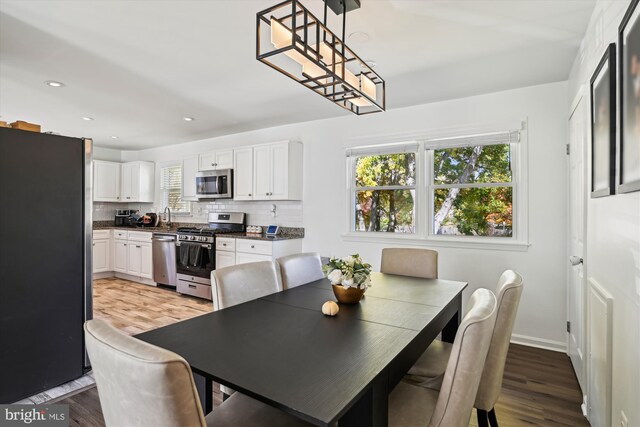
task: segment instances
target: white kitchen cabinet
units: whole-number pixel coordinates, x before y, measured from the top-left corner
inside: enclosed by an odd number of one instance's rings
[[[255,262],[268,261],[272,261],[272,257],[267,255],[260,255],[244,253],[236,253],[236,265]]]
[[[302,252],[302,239],[293,239],[272,241],[266,240],[242,239],[235,239],[235,265],[246,263],[264,261],[272,261],[280,257]]]
[[[252,200],[302,200],[302,144],[293,140],[275,143],[253,146],[253,183]],[[236,171],[236,175],[241,174],[243,171]]]
[[[151,280],[153,276],[153,268],[152,247],[152,243],[141,243],[141,260],[140,277],[146,278]]]
[[[229,149],[230,150],[221,150],[204,153],[199,156],[199,171],[213,170],[228,169],[233,168],[233,150]]]
[[[92,273],[101,273],[111,271],[110,260],[111,244],[111,235],[110,230],[93,231],[92,256]]]
[[[141,244],[133,242],[128,242],[127,263],[127,274],[135,276],[141,276],[141,261],[142,257],[141,252]]]
[[[234,150],[234,200],[253,200],[253,156],[254,151],[253,147],[248,147]]]
[[[145,162],[137,161],[125,163],[121,165],[121,201],[128,202],[154,202],[154,194],[155,170],[154,163],[150,162]]]
[[[196,174],[199,170],[199,156],[192,156],[187,158],[183,159],[182,174],[182,200],[187,201],[196,201],[198,200],[196,192]]]
[[[93,163],[93,181],[93,201],[110,202],[120,202],[121,193],[120,189],[121,167],[120,163],[96,160]]]
[[[128,244],[127,240],[120,240],[116,239],[114,242],[114,251],[113,270],[117,272],[123,273],[127,273],[128,269]]]
[[[215,255],[216,269],[218,269],[230,266],[236,265],[236,256],[235,252],[231,252],[219,251],[217,250]]]

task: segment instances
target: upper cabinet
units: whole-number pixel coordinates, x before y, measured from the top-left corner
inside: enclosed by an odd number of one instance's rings
[[[267,144],[235,150],[234,165],[234,199],[239,200],[302,200],[302,143],[292,141],[285,141],[276,143]]]
[[[234,155],[232,149],[227,150],[222,150],[214,151],[202,154],[199,157],[199,171],[213,170],[228,169],[233,168]]]
[[[199,156],[196,155],[183,159],[182,174],[182,200],[187,201],[196,201],[198,200],[196,192],[196,174],[199,170]]]
[[[148,162],[135,161],[127,163],[121,164],[121,201],[128,202],[154,202],[154,182],[155,178],[154,171],[154,163]]]
[[[121,170],[121,164],[114,162],[95,160],[93,164],[94,169],[93,173],[94,177],[93,201],[110,202],[120,202],[121,200],[120,182]]]

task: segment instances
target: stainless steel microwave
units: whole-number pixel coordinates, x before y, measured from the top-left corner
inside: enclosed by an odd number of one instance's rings
[[[233,169],[221,169],[223,170],[205,171],[196,173],[196,194],[198,198],[233,198]]]

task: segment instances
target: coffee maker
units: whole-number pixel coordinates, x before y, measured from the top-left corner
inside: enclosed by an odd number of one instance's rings
[[[115,226],[118,227],[128,226],[132,225],[130,215],[135,212],[135,211],[127,209],[118,209],[117,211],[116,209],[115,220]]]

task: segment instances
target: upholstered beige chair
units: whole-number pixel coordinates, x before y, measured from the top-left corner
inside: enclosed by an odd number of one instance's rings
[[[102,320],[95,319],[86,322],[84,326],[87,350],[92,365],[105,422],[107,427],[133,426],[166,427],[223,427],[240,426],[253,427],[284,426],[291,427],[305,425],[298,419],[277,409],[259,402],[240,393],[236,393],[208,415],[204,417],[189,365],[183,358],[176,354],[124,334]]]
[[[469,302],[469,311],[462,321],[456,334],[440,391],[417,386],[403,381],[398,384],[391,394],[389,400],[389,427],[412,427],[422,425],[433,427],[468,427],[472,409],[494,328],[496,309],[496,298],[490,290],[478,289],[472,295]]]
[[[273,261],[262,261],[231,266],[212,271],[211,277],[213,304],[214,310],[219,310],[256,299],[282,290],[280,271],[279,267]],[[235,391],[223,385],[219,385],[225,399]]]
[[[499,397],[502,385],[505,363],[518,306],[523,289],[523,281],[521,276],[513,270],[507,270],[500,277],[496,291],[497,299],[497,313],[495,327],[491,339],[491,343],[474,405],[477,410],[478,423],[479,427],[488,426],[487,421],[494,427],[498,427],[494,407]],[[409,380],[435,390],[439,388],[445,371],[444,367],[449,359],[452,352],[452,345],[441,341],[434,341],[420,359],[409,371]]]
[[[212,271],[211,276],[213,300],[214,310],[219,310],[259,298],[274,293],[282,291],[282,285],[279,268],[274,262],[269,261],[256,262],[236,265],[223,268]]]
[[[438,252],[430,249],[402,248],[384,248],[382,251],[380,272],[384,273],[425,278],[438,278]]]
[[[324,278],[321,259],[318,253],[314,252],[312,253],[303,253],[282,257],[276,260],[279,266],[282,279],[283,289],[288,289]]]

